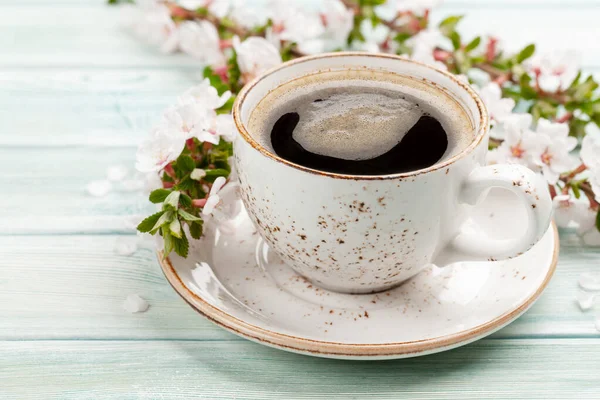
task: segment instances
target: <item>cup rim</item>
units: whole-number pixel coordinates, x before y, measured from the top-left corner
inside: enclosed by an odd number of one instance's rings
[[[482,141],[489,130],[489,118],[487,109],[479,96],[471,86],[461,81],[453,74],[430,65],[393,54],[348,51],[344,52],[323,53],[299,58],[285,62],[256,77],[250,82],[244,86],[237,96],[233,106],[232,113],[235,126],[240,135],[251,147],[275,161],[304,172],[337,179],[362,180],[382,180],[408,178],[446,168],[473,151]],[[461,87],[474,101],[477,107],[479,116],[479,129],[469,145],[461,151],[448,159],[425,168],[407,172],[382,175],[352,175],[323,171],[307,167],[288,161],[269,151],[256,140],[248,131],[241,117],[241,109],[245,99],[252,89],[267,77],[283,69],[299,64],[317,59],[332,58],[334,57],[366,57],[390,59],[415,64],[445,76]]]

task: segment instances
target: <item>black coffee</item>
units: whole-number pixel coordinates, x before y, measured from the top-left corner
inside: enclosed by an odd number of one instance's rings
[[[426,168],[434,164],[442,158],[448,146],[448,138],[442,125],[433,117],[426,115],[421,116],[415,124],[403,136],[399,143],[385,153],[373,158],[362,160],[348,160],[320,154],[313,153],[307,150],[293,138],[293,133],[301,117],[298,112],[291,112],[283,115],[277,120],[271,131],[271,142],[274,150],[277,155],[291,162],[314,169],[342,174],[361,175],[383,175],[406,172]]]
[[[411,86],[391,82],[389,74],[380,74],[340,79],[338,74],[327,80],[328,74],[323,72],[323,78],[313,77],[311,82],[295,82],[283,85],[268,95],[255,109],[250,118],[250,129],[262,145],[283,159],[313,169],[329,172],[353,175],[384,175],[407,172],[426,168],[459,151],[468,141],[471,134],[467,126],[468,120],[463,112],[456,112],[461,106],[449,103],[450,99],[442,92],[431,88],[420,82],[409,82]],[[452,134],[455,130],[461,134]]]

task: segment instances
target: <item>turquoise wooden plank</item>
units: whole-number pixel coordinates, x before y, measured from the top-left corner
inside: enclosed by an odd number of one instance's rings
[[[99,3],[91,7],[56,6],[47,2],[33,7],[22,7],[14,3],[0,5],[0,67],[18,67],[35,66],[71,68],[79,66],[96,67],[126,66],[133,67],[180,66],[196,66],[199,62],[180,53],[167,58],[152,46],[146,46],[137,39],[129,35],[121,26],[122,14],[118,7],[109,7]]]
[[[175,103],[177,97],[190,87],[202,80],[201,70],[197,68],[95,70],[34,68],[26,70],[14,69],[0,70],[0,146],[23,147],[70,146],[134,146],[147,136],[150,129],[158,120],[166,107]]]
[[[444,353],[413,359],[383,362],[345,361],[318,359],[287,353],[248,342],[116,341],[68,341],[0,342],[0,393],[4,399],[42,398],[47,399],[149,399],[165,398],[182,399],[349,399],[354,398],[389,399],[598,399],[600,387],[599,376],[600,339],[561,339],[557,340],[486,340]]]
[[[230,338],[234,337],[214,326],[198,315],[173,291],[163,277],[151,245],[147,245],[132,256],[118,256],[113,252],[116,241],[133,240],[134,236],[104,235],[49,235],[45,236],[0,236],[0,257],[3,261],[0,271],[0,339],[8,340],[39,339],[175,339],[208,340]],[[495,334],[495,338],[546,338],[571,336],[600,338],[600,334],[594,327],[594,316],[600,309],[599,303],[594,310],[582,313],[576,304],[577,280],[581,273],[595,271],[600,263],[600,249],[582,248],[572,233],[562,233],[563,244],[557,272],[541,299],[523,316],[511,325]],[[137,293],[148,300],[151,306],[148,312],[134,315],[124,312],[121,307],[124,300],[130,293]]]
[[[0,179],[0,185],[5,188],[6,195],[0,197],[0,214],[2,218],[3,234],[30,232],[59,232],[64,233],[66,228],[70,227],[78,232],[89,230],[99,232],[95,220],[102,221],[108,219],[113,224],[112,228],[122,230],[125,216],[149,212],[153,209],[143,192],[127,192],[119,189],[119,185],[115,183],[115,190],[104,197],[98,198],[90,196],[84,189],[91,180],[105,179],[107,166],[116,165],[123,165],[130,168],[131,176],[134,176],[135,148],[66,148],[42,148],[0,149],[0,168],[4,171]],[[112,229],[109,225],[100,224],[105,228]],[[65,217],[62,221],[57,217]]]

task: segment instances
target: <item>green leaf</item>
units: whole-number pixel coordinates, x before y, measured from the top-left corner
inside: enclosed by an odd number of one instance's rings
[[[190,235],[195,239],[200,239],[202,235],[203,227],[203,225],[201,221],[197,222],[194,222],[190,224]]]
[[[579,71],[575,78],[572,82],[569,87],[569,89],[572,88],[576,87],[579,83],[580,77],[581,79],[582,72],[580,69]]]
[[[232,95],[223,106],[216,110],[217,112],[217,114],[227,114],[231,112],[235,101],[235,95]]]
[[[462,15],[458,15],[456,16],[450,16],[446,18],[442,21],[440,22],[439,27],[440,31],[446,36],[448,36],[453,32],[454,32],[457,24],[462,20],[463,16]]]
[[[599,209],[597,214],[596,217],[595,225],[599,232],[600,230],[600,209]]]
[[[175,252],[182,257],[187,258],[189,249],[189,243],[186,234],[182,230],[182,234],[181,238],[173,238],[174,248]]]
[[[408,39],[412,37],[413,36],[409,33],[405,32],[400,32],[402,33],[398,33],[394,38],[394,42],[395,41],[401,44],[405,42]]]
[[[192,201],[191,197],[184,193],[181,193],[180,197],[179,202],[181,206],[187,208],[187,207],[191,207],[192,203]]]
[[[375,6],[382,5],[386,3],[386,0],[359,0],[358,4],[362,7]]]
[[[182,233],[181,224],[177,218],[175,218],[169,225],[169,230],[171,234],[172,235],[177,238],[181,238]]]
[[[354,16],[353,24],[353,28],[350,33],[347,39],[347,45],[351,45],[353,41],[364,42],[365,38],[360,29],[361,24],[364,17],[359,13]]]
[[[192,157],[191,157],[187,155],[180,155],[177,159],[176,163],[178,168],[184,173],[188,173],[192,171],[195,167],[195,163]]]
[[[198,16],[203,17],[207,17],[209,13],[209,10],[205,7],[200,7],[195,10],[195,11]]]
[[[208,182],[212,183],[217,178],[221,176],[226,177],[228,177],[230,173],[228,170],[222,169],[213,169],[211,170],[206,170],[206,175],[203,179]]]
[[[518,54],[516,58],[517,63],[521,63],[532,56],[534,54],[535,50],[535,44],[530,44],[521,50]]]
[[[159,219],[164,213],[164,211],[160,211],[156,213],[149,216],[140,222],[137,228],[138,231],[143,233],[150,232],[156,224]]]
[[[173,249],[174,247],[174,239],[170,233],[166,230],[163,230],[163,236],[164,246],[163,253],[164,251],[163,258],[164,259],[166,259]]]
[[[195,183],[195,181],[191,179],[188,174],[188,176],[184,177],[177,185],[176,187],[178,190],[185,191],[191,190]]]
[[[219,95],[221,95],[230,89],[229,88],[228,84],[224,82],[220,76],[215,74],[213,70],[210,66],[206,66],[203,71],[203,76],[209,79],[211,85],[217,89]]]
[[[180,196],[180,192],[178,191],[172,191],[166,198],[164,201],[163,206],[166,209],[170,208],[173,209],[177,209],[178,207],[179,200]]]
[[[231,56],[228,61],[227,65],[228,69],[229,85],[233,92],[238,92],[241,87],[238,87],[240,82],[241,72],[238,65],[237,58],[237,54],[234,49]]]
[[[451,40],[454,50],[458,50],[460,48],[461,44],[461,38],[458,32],[454,31],[452,31],[449,36]]]
[[[180,209],[179,208],[178,213],[184,220],[189,221],[202,221],[202,219],[191,214],[187,212],[182,209]]]
[[[151,192],[149,196],[149,200],[153,203],[156,204],[164,202],[167,197],[171,192],[171,190],[160,188],[162,189],[157,189]]]
[[[150,231],[151,234],[153,234],[160,228],[170,223],[174,217],[174,213],[171,211],[165,211],[160,217]]]
[[[529,75],[525,74],[521,75],[520,82],[520,92],[521,96],[525,99],[535,99],[538,97],[538,93],[532,88],[530,84],[531,78]]]
[[[571,187],[573,191],[573,193],[576,199],[579,199],[581,197],[581,193],[578,185],[576,184],[572,184]]]
[[[477,48],[479,45],[481,41],[481,37],[479,36],[477,36],[477,37],[467,44],[465,48],[465,52],[467,52],[467,53]]]

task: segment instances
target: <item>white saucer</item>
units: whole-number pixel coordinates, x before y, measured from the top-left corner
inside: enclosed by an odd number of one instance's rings
[[[525,254],[511,260],[498,262],[459,262],[443,268],[432,266],[399,287],[378,294],[352,295],[335,293],[320,289],[296,274],[265,247],[245,214],[239,217],[236,233],[227,235],[214,228],[207,228],[203,240],[193,242],[188,259],[173,255],[163,262],[159,251],[159,259],[166,278],[183,299],[204,316],[233,333],[266,345],[294,352],[323,357],[350,359],[389,359],[417,356],[443,351],[475,341],[507,325],[526,311],[540,295],[554,272],[558,256],[558,236],[554,223],[540,242]],[[523,228],[521,219],[514,217],[514,198],[501,192],[493,191],[476,210],[481,225],[493,224],[493,233],[506,235]]]

